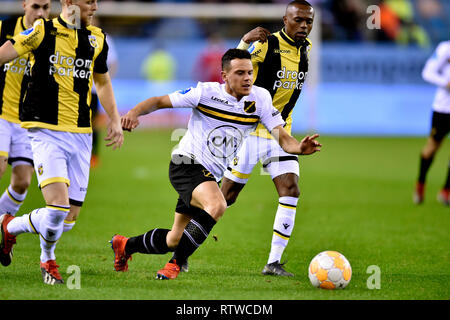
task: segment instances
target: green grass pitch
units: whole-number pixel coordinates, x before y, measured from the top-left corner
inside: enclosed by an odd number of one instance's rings
[[[8,267],[0,267],[0,300],[19,299],[39,299],[92,300],[109,299],[146,300],[201,300],[205,299],[254,300],[355,299],[408,300],[449,299],[450,269],[449,256],[450,228],[450,209],[436,202],[436,195],[446,177],[450,145],[447,141],[436,157],[429,173],[425,204],[418,206],[412,205],[412,192],[417,174],[420,150],[426,138],[321,137],[323,151],[312,156],[300,157],[301,176],[300,180],[301,194],[294,231],[283,258],[287,259],[286,269],[295,274],[294,278],[264,277],[260,273],[267,260],[272,234],[272,226],[278,198],[269,176],[259,174],[260,167],[256,168],[236,204],[229,208],[204,244],[190,259],[190,271],[171,281],[155,281],[155,274],[168,260],[170,255],[135,255],[129,265],[129,272],[119,274],[113,270],[113,253],[108,242],[115,233],[133,237],[155,227],[171,227],[177,195],[167,178],[171,150],[177,142],[171,140],[171,131],[141,131],[126,133],[124,146],[118,152],[101,147],[101,166],[92,170],[88,194],[75,228],[61,237],[56,250],[57,262],[67,285],[50,287],[42,283],[39,267],[40,243],[36,235],[25,234],[18,237],[12,264]],[[345,255],[353,268],[352,280],[346,289],[333,292],[312,287],[307,276],[308,263],[318,252],[335,249]],[[29,194],[18,215],[26,213],[45,204],[34,177]],[[367,282],[372,273],[367,273],[368,267],[374,265],[380,268],[380,289],[368,289]],[[69,266],[78,266],[80,283],[75,282]],[[1,181],[1,191],[8,185],[9,173]]]

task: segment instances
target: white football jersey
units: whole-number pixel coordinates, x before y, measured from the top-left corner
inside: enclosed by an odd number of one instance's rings
[[[450,90],[446,89],[447,84],[450,82],[450,41],[444,41],[439,44],[432,57],[429,58],[426,63],[422,73],[423,79],[438,86],[433,104],[433,110],[442,113],[450,113]]]
[[[244,97],[239,101],[234,97],[226,92],[225,85],[215,82],[200,82],[194,87],[168,94],[174,108],[193,108],[188,125],[188,130],[172,153],[183,155],[195,160],[201,164],[213,174],[217,181],[220,181],[229,163],[236,155],[246,137],[253,131],[260,121],[270,133],[275,127],[285,124],[279,111],[273,107],[270,93],[264,88],[253,86],[250,95]]]

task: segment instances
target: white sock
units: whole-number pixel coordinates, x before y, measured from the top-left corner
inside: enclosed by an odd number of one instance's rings
[[[32,233],[36,234],[40,232],[38,228],[40,219],[42,216],[41,209],[36,209],[31,212],[15,218],[11,220],[7,227],[9,233],[16,236],[23,233]]]
[[[295,221],[296,209],[298,198],[294,197],[279,197],[279,203],[275,218],[273,229],[274,233],[272,238],[271,249],[269,256],[268,263],[272,263],[276,261],[280,261],[283,253],[289,241],[294,225]]]
[[[58,239],[60,238],[63,232],[63,228],[64,220],[68,213],[69,213],[70,207],[48,205],[42,209],[42,217],[40,220],[39,231],[40,229],[40,236],[41,254],[40,258],[41,262],[45,262],[49,260],[55,260],[55,253],[54,253]]]
[[[27,191],[24,192],[26,193],[20,194],[16,192],[12,189],[11,185],[9,185],[0,198],[0,214],[7,213],[8,213],[14,216],[19,209],[26,197],[27,193]]]
[[[74,220],[75,221],[70,221],[64,220],[63,228],[63,232],[67,232],[71,230],[72,230],[72,229],[75,225],[76,221]]]

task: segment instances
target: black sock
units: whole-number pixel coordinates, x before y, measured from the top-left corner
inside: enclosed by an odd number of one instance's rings
[[[420,163],[420,170],[418,180],[419,183],[425,183],[427,173],[430,167],[434,157],[430,157],[429,159],[425,159],[421,154]]]
[[[201,210],[187,225],[183,233],[183,234],[170,262],[176,261],[179,266],[183,265],[190,255],[192,255],[197,248],[205,241],[216,222],[207,212]]]
[[[126,254],[132,254],[137,252],[145,254],[164,254],[170,251],[167,245],[166,239],[167,233],[171,230],[167,229],[153,229],[142,235],[134,237],[129,238],[126,244],[125,249]]]
[[[446,182],[444,186],[445,189],[449,189],[450,187],[450,162],[449,160],[448,168],[448,172]]]

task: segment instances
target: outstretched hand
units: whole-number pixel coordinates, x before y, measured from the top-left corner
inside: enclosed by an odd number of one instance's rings
[[[123,130],[131,131],[135,129],[139,124],[138,116],[131,110],[125,115],[121,117],[121,123]]]
[[[322,145],[316,140],[319,136],[319,134],[315,134],[313,135],[304,137],[300,142],[300,146],[301,154],[304,155],[308,155],[312,154],[321,150]]]
[[[254,29],[245,34],[242,40],[247,43],[251,43],[255,41],[259,41],[263,44],[267,40],[268,36],[272,33],[266,29],[262,27],[258,27]]]

